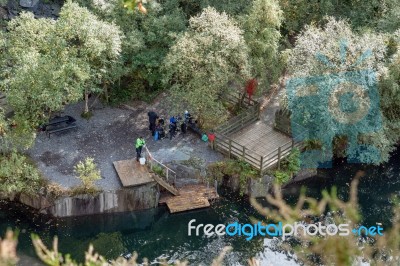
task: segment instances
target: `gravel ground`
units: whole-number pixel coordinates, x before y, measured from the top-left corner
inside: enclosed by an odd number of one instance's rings
[[[147,112],[153,110],[159,113],[166,113],[161,100],[150,106],[142,102],[130,103],[128,108],[117,108],[105,107],[98,103],[93,109],[93,115],[88,121],[80,116],[84,106],[83,102],[68,106],[61,115],[70,115],[76,119],[77,128],[53,134],[49,139],[43,131],[39,133],[34,146],[28,152],[46,178],[67,188],[81,184],[74,174],[73,168],[78,162],[88,157],[93,157],[101,172],[102,178],[95,183],[104,190],[117,190],[121,185],[114,168],[111,162],[135,157],[134,143],[139,134],[145,137],[147,146],[154,157],[160,161],[167,163],[174,161],[186,160],[195,158],[207,163],[224,159],[222,155],[210,149],[206,143],[202,142],[198,136],[189,132],[184,136],[179,135],[171,140],[167,139],[155,142],[152,138],[148,126]]]

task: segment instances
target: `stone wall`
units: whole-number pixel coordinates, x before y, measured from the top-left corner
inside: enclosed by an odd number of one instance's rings
[[[257,198],[260,197],[265,197],[269,192],[273,185],[274,176],[265,175],[261,178],[251,179],[248,180],[246,188],[244,194],[248,196]],[[303,169],[298,172],[296,176],[286,184],[285,185],[304,180],[313,177],[317,175],[317,169]],[[239,183],[239,177],[230,177],[225,179],[222,185],[227,187],[237,194],[240,190]]]
[[[108,191],[102,192],[97,195],[82,195],[61,197],[53,201],[43,196],[39,195],[30,196],[32,195],[21,194],[16,200],[26,205],[39,210],[41,213],[51,215],[55,217],[64,217],[85,215],[131,211],[147,209],[156,207],[158,204],[158,197],[157,199],[158,189],[156,183],[151,183],[145,185],[113,191]]]

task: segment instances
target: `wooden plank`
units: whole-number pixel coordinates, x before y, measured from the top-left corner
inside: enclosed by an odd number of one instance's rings
[[[125,187],[142,185],[147,183],[154,182],[154,180],[145,165],[140,165],[140,163],[133,159],[131,160],[125,160],[112,162],[114,166],[124,188]]]
[[[171,213],[175,213],[180,212],[192,210],[194,209],[205,208],[210,206],[210,204],[207,198],[203,197],[198,197],[192,198],[194,197],[186,198],[182,198],[178,197],[174,197],[172,198],[166,203]]]
[[[179,191],[174,187],[168,183],[156,174],[154,174],[153,177],[156,182],[160,185],[166,189],[174,195],[179,195]]]
[[[161,204],[166,204],[169,209],[171,213],[186,211],[196,209],[208,207],[210,206],[209,200],[216,199],[220,197],[214,187],[208,187],[203,184],[193,184],[191,185],[187,185],[179,189],[179,196],[167,195],[161,195],[159,202]]]

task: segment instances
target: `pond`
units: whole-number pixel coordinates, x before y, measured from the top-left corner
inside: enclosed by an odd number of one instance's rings
[[[146,256],[152,263],[164,258],[171,262],[175,260],[187,260],[192,264],[210,265],[212,259],[216,257],[224,246],[233,246],[233,251],[229,253],[225,260],[227,265],[235,265],[246,264],[247,259],[251,257],[257,257],[264,261],[276,265],[295,265],[295,262],[280,251],[275,249],[271,241],[256,237],[249,242],[242,237],[216,236],[209,237],[203,236],[188,236],[188,222],[195,218],[197,223],[226,224],[236,221],[247,224],[252,216],[257,219],[262,219],[245,199],[232,195],[227,190],[221,191],[222,199],[212,205],[212,208],[177,214],[169,214],[167,209],[163,207],[139,212],[99,215],[61,219],[51,219],[31,212],[28,208],[4,202],[0,203],[0,235],[4,235],[7,226],[19,230],[19,253],[27,257],[34,257],[34,251],[29,237],[32,232],[39,234],[46,244],[50,244],[53,236],[58,235],[61,252],[71,254],[77,261],[82,261],[89,244],[93,243],[95,250],[109,259],[134,251],[139,252],[139,262]],[[336,185],[340,199],[347,199],[351,179],[360,168],[366,172],[359,185],[359,196],[360,206],[363,217],[363,224],[374,225],[379,221],[385,229],[390,226],[392,202],[392,195],[400,195],[400,159],[397,151],[388,164],[377,167],[341,163],[337,163],[335,167],[326,171],[329,178],[312,178],[297,184],[290,185],[284,189],[285,196],[290,202],[294,202],[299,192],[301,186],[306,186],[308,195],[319,197],[322,190]]]

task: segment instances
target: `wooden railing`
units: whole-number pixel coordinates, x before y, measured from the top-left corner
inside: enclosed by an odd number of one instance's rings
[[[242,92],[236,92],[234,93],[229,93],[223,96],[223,99],[228,102],[235,105],[239,105],[239,106],[244,108],[248,108],[255,105],[260,104],[255,100],[251,99],[245,94],[244,96]]]
[[[219,151],[226,155],[230,158],[234,158],[242,160],[248,163],[257,169],[261,169],[262,165],[262,155],[258,154],[233,140],[227,136],[223,135],[219,133],[216,133],[216,138],[214,142],[214,149]]]
[[[303,145],[302,141],[308,132],[305,128],[299,137],[298,135],[297,137],[298,140],[293,139],[287,142],[263,157],[262,160],[262,166],[260,169],[260,173],[263,174],[269,169],[275,167],[275,166],[279,169],[280,169],[281,163],[284,158],[289,155],[293,148],[297,148],[302,149]]]
[[[234,158],[242,160],[250,164],[253,168],[257,169],[262,176],[268,169],[275,167],[280,168],[282,160],[290,153],[294,147],[301,148],[302,144],[301,141],[291,140],[266,155],[261,155],[254,151],[247,148],[229,137],[229,135],[239,131],[258,120],[260,117],[260,104],[256,101],[245,98],[243,101],[243,106],[246,110],[215,129],[215,140],[213,144],[213,149],[217,150],[225,154],[230,158]],[[241,99],[239,95],[228,95],[228,100],[233,103],[237,103]]]
[[[228,120],[228,121],[224,123],[220,126],[214,129],[214,131],[221,134],[226,135],[236,132],[251,124],[255,121],[259,119],[260,113],[260,105],[261,104],[256,101],[252,100],[249,102],[252,104],[244,105],[245,110],[238,115]],[[235,98],[237,102],[241,99]],[[248,102],[245,97],[244,102]]]
[[[242,107],[246,109],[238,115],[232,118],[220,126],[214,129],[216,137],[213,146],[213,148],[225,154],[230,158],[236,158],[247,162],[255,168],[260,170],[262,166],[262,156],[250,150],[231,138],[227,135],[237,132],[258,120],[260,115],[260,103],[245,96],[242,103]],[[239,104],[242,99],[242,94],[231,94],[225,97],[231,104]]]
[[[170,168],[154,158],[151,154],[146,146],[145,147],[147,154],[146,159],[148,164],[150,168],[150,170],[153,170],[153,167],[157,165],[158,166],[162,169],[163,173],[160,175],[167,183],[171,184],[171,185],[176,183],[176,179],[177,175],[176,172],[171,169]]]

